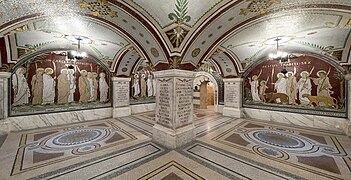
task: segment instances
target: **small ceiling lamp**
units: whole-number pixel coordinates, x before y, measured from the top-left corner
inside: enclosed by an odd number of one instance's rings
[[[84,40],[81,36],[74,36],[75,40],[79,41],[78,42],[78,46],[77,51],[74,50],[68,51],[68,58],[71,59],[78,59],[76,60],[83,59],[85,57],[87,57],[87,53],[83,51],[80,50],[81,41]]]
[[[275,53],[271,53],[269,54],[269,58],[273,60],[277,60],[281,62],[288,62],[289,58],[289,54],[285,52],[279,51],[279,41],[283,39],[280,38],[278,37],[273,40],[276,41],[276,49]]]

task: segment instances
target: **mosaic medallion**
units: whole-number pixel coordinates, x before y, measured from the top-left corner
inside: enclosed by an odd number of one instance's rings
[[[301,148],[305,146],[305,143],[297,137],[292,136],[292,135],[277,131],[258,131],[253,133],[253,137],[259,141],[264,143],[267,144],[279,147],[288,148]]]
[[[58,145],[65,146],[72,145],[76,145],[88,142],[90,142],[96,139],[100,136],[101,136],[102,132],[98,130],[88,129],[84,129],[80,130],[70,131],[60,135],[53,139],[53,144]]]

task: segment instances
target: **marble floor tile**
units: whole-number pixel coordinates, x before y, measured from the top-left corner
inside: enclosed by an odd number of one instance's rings
[[[0,149],[0,179],[120,179],[225,179],[343,179],[351,179],[351,139],[341,133],[286,125],[250,119],[242,119],[226,117],[209,110],[203,110],[195,109],[194,120],[196,140],[175,150],[171,151],[152,141],[152,130],[155,123],[153,111],[121,118],[99,120],[17,132],[0,137],[0,141],[4,141]]]

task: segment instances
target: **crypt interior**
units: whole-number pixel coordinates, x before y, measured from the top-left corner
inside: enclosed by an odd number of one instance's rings
[[[351,0],[343,0],[25,0],[0,0],[0,179],[132,179],[160,179],[165,180],[198,179],[351,179]]]

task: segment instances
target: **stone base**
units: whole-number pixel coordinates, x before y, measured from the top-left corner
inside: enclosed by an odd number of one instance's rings
[[[129,116],[133,113],[132,112],[130,107],[118,107],[120,108],[115,108],[113,109],[113,113],[112,117],[114,118],[123,117]]]
[[[345,133],[346,135],[351,137],[351,122],[349,121],[345,123]]]
[[[151,111],[155,111],[156,105],[156,103],[151,103],[147,104],[143,104],[133,105],[130,106],[131,110],[132,115],[133,114],[137,114]]]
[[[223,109],[223,115],[226,116],[240,118],[244,117],[243,116],[243,110],[239,108],[235,108],[225,107]]]
[[[322,129],[331,131],[335,131],[343,133],[345,132],[346,133],[345,129],[346,122],[347,124],[347,120],[346,118],[342,118],[323,116],[314,115],[298,113],[283,112],[258,109],[248,108],[244,108],[244,112],[245,118],[249,118],[261,120],[274,122],[287,124],[308,127]]]
[[[3,135],[8,134],[10,131],[10,124],[7,120],[4,120],[0,121],[0,136]]]
[[[164,127],[160,125],[157,124],[153,126],[153,141],[165,146],[167,148],[171,149],[175,149],[190,142],[194,140],[196,135],[195,132],[195,127],[193,124],[174,130]]]

